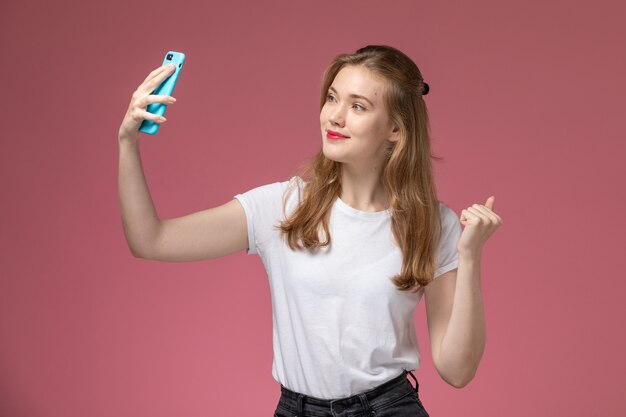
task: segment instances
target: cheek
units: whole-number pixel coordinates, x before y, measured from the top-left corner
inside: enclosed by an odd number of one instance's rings
[[[359,136],[368,141],[371,138],[375,138],[378,134],[379,129],[377,125],[371,121],[360,118],[354,119],[351,126],[351,130],[354,134]]]
[[[375,120],[371,120],[371,123],[369,123],[367,129],[369,135],[377,139],[385,137],[388,133],[387,120],[383,118],[378,118]]]
[[[326,106],[324,106],[321,110],[319,120],[320,118],[320,123],[323,124],[327,119],[326,110]]]

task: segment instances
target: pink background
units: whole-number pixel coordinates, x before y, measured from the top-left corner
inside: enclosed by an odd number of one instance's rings
[[[424,363],[416,373],[424,405],[432,416],[617,416],[626,413],[624,390],[626,339],[624,329],[624,234],[626,230],[624,98],[626,94],[626,7],[622,1],[411,1],[377,2],[353,1],[109,2],[3,0],[0,6],[0,45],[2,74],[0,180],[2,192],[0,254],[0,415],[14,417],[272,416],[281,388],[271,377],[271,303],[267,278],[259,258],[242,253],[216,260],[193,263],[162,263],[133,258],[123,236],[117,195],[117,131],[134,90],[170,49],[186,52],[187,64],[174,94],[179,101],[166,112],[168,120],[156,137],[141,136],[144,170],[160,217],[171,218],[225,203],[236,194],[266,183],[288,179],[298,166],[319,149],[318,100],[322,70],[334,56],[371,43],[393,44],[416,60],[432,90],[426,99],[431,117],[434,151],[446,159],[435,167],[440,198],[458,212],[495,194],[495,210],[505,222],[484,248],[482,278],[488,330],[486,351],[475,379],[461,391],[446,384],[436,373],[430,355],[423,302],[415,318]]]

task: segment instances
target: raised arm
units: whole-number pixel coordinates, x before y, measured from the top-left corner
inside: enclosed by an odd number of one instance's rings
[[[424,289],[424,293],[433,361],[438,372],[445,381],[458,388],[464,387],[474,378],[485,349],[486,339],[486,325],[481,284],[481,260],[484,244],[502,223],[502,219],[492,210],[495,197],[488,198],[485,205],[475,204],[462,212],[460,220],[464,228],[457,245],[459,261],[458,268],[447,272],[429,284]]]
[[[130,105],[118,132],[119,154],[119,172],[118,181],[120,206],[124,232],[130,249],[134,256],[142,258],[172,262],[195,261],[223,256],[244,250],[248,247],[246,218],[242,207],[236,199],[223,205],[177,218],[161,220],[156,211],[144,176],[139,149],[139,126],[145,118],[162,124],[159,117],[146,111],[147,104],[158,102],[172,104],[168,97],[149,94],[173,71],[173,67],[163,66],[152,72],[133,94]]]

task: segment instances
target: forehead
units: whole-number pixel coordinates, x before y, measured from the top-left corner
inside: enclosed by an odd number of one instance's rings
[[[381,102],[385,86],[384,81],[370,70],[362,66],[349,65],[351,66],[344,66],[337,74],[331,85],[331,86],[337,90],[340,95],[349,95],[353,94],[365,96],[374,103]]]

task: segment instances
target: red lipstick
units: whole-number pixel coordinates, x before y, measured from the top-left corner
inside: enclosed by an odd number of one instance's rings
[[[331,130],[327,130],[326,136],[328,139],[335,140],[347,139],[349,137],[337,132]]]

